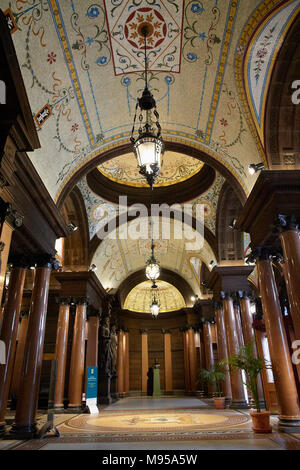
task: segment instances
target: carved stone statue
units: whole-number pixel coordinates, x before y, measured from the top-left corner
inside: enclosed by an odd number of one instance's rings
[[[110,316],[105,316],[102,323],[100,333],[100,359],[99,364],[100,362],[100,368],[109,376],[111,376],[112,366],[110,341],[111,343],[110,326]]]
[[[117,372],[117,342],[116,325],[112,325],[110,335],[110,348],[111,360],[111,364],[112,374],[114,374],[114,376]]]

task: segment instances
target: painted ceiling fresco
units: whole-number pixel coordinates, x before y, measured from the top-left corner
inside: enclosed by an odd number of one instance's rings
[[[137,285],[130,291],[125,300],[124,304],[124,308],[133,311],[151,314],[150,307],[153,297],[151,286],[152,285],[151,281],[146,281]],[[180,292],[172,285],[164,281],[158,280],[156,283],[158,287],[158,293],[156,296],[160,306],[160,313],[179,310],[186,307],[184,299]]]
[[[151,235],[144,238],[134,238],[136,233],[141,232],[140,221],[132,221],[127,224],[123,224],[118,231],[112,232],[110,237],[105,238],[99,246],[93,258],[92,263],[98,267],[96,273],[105,289],[109,288],[113,290],[117,289],[121,282],[125,279],[132,273],[144,268],[145,264],[151,253]],[[182,222],[157,217],[158,237],[154,238],[155,250],[155,256],[162,267],[178,273],[189,283],[195,293],[200,296],[200,275],[195,274],[200,272],[200,265],[192,258],[196,257],[208,265],[212,259],[216,261],[212,250],[208,243],[200,236],[198,238],[199,244],[191,248],[187,245],[188,239],[182,231]],[[141,222],[150,227],[148,218]],[[170,232],[167,231],[170,223]]]
[[[31,153],[30,157],[54,200],[58,197],[64,185],[77,170],[100,153],[129,141],[136,101],[143,88],[141,25],[146,22],[149,26],[151,34],[148,49],[150,67],[149,84],[156,100],[164,139],[189,145],[204,152],[224,164],[241,183],[246,193],[250,191],[257,177],[248,175],[246,166],[265,158],[256,127],[263,119],[263,98],[280,40],[299,5],[299,1],[286,1],[282,7],[280,0],[185,0],[100,0],[95,3],[85,0],[0,0],[0,5],[13,26],[11,31],[42,148]],[[260,23],[261,28],[250,45],[245,63],[249,80],[248,97],[243,90],[243,64],[248,44]],[[273,20],[263,22],[271,10]],[[253,116],[249,110],[248,101],[252,104]]]
[[[189,156],[173,152],[166,151],[163,157],[163,163],[161,171],[153,187],[162,186],[169,186],[183,181],[195,175],[203,166],[203,162]],[[99,171],[106,177],[115,182],[131,186],[143,187],[147,187],[148,185],[145,179],[139,174],[139,170],[136,161],[131,154],[125,154],[119,157],[114,158],[98,166]]]

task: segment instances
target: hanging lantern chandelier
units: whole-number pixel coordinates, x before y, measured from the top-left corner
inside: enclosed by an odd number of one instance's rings
[[[155,260],[154,251],[154,244],[152,239],[151,251],[151,255],[147,261],[146,264],[145,272],[146,276],[149,280],[154,281],[158,279],[160,275],[160,266],[156,259]]]
[[[151,255],[147,261],[146,262],[145,274],[147,278],[153,282],[154,281],[158,279],[160,275],[160,266],[154,255],[154,251],[153,232],[153,221],[151,216],[150,220],[151,240]]]
[[[133,143],[133,150],[137,159],[140,170],[139,172],[147,181],[152,190],[155,181],[158,176],[163,163],[162,158],[164,151],[164,145],[162,139],[160,138],[161,132],[161,127],[159,123],[159,115],[156,109],[156,102],[148,87],[147,68],[148,68],[147,57],[147,43],[146,39],[149,33],[148,25],[144,25],[141,29],[141,32],[144,37],[145,72],[144,70],[145,87],[141,98],[137,98],[137,102],[130,141]],[[140,107],[138,137],[136,140],[134,137],[135,124],[138,110]],[[156,118],[155,124],[157,129],[156,134],[152,126],[151,110]]]
[[[158,287],[155,283],[155,281],[152,281],[153,283],[151,287],[151,289],[157,289],[157,291],[153,290],[152,293],[152,301],[150,307],[151,313],[153,318],[156,319],[158,316],[160,308],[159,297]]]

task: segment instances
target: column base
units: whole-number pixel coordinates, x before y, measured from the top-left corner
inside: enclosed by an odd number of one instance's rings
[[[279,419],[278,428],[281,432],[290,433],[299,433],[300,431],[300,418],[293,418],[283,417],[279,416]]]
[[[226,406],[230,406],[232,402],[232,397],[225,397],[225,404]]]
[[[249,409],[249,407],[248,403],[244,400],[239,400],[241,401],[236,400],[232,400],[230,407],[232,409]]]
[[[4,438],[5,439],[26,440],[35,438],[37,434],[37,430],[36,423],[33,424],[28,426],[23,426],[17,425],[14,423],[10,431]]]
[[[70,405],[69,403],[68,408],[68,410],[69,412],[80,413],[82,412],[82,406],[80,405]]]

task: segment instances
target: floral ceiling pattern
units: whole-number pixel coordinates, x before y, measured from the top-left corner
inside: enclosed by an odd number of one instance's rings
[[[141,25],[147,23],[151,31],[148,53],[150,63],[149,84],[157,102],[164,139],[173,142],[183,143],[206,154],[227,167],[248,194],[257,178],[247,174],[247,164],[262,161],[264,155],[253,120],[245,103],[242,86],[243,77],[242,66],[248,43],[258,24],[263,22],[271,11],[273,16],[282,4],[280,0],[202,0],[100,0],[94,3],[87,0],[0,0],[0,6],[13,26],[11,32],[42,147],[31,153],[30,157],[53,199],[57,200],[64,186],[79,169],[103,152],[129,142],[136,100],[143,87]],[[262,54],[264,50],[263,42],[268,30],[267,22],[253,49],[254,59],[260,61],[261,75],[265,74]],[[255,87],[254,100],[258,104],[264,90],[250,74],[250,88]],[[265,45],[268,61],[273,59],[278,48]],[[281,37],[274,28],[272,44],[278,45],[285,30],[281,28]],[[298,6],[296,1],[284,3],[291,8]],[[278,15],[271,28],[282,20]],[[290,17],[282,7],[281,12],[286,18]]]

